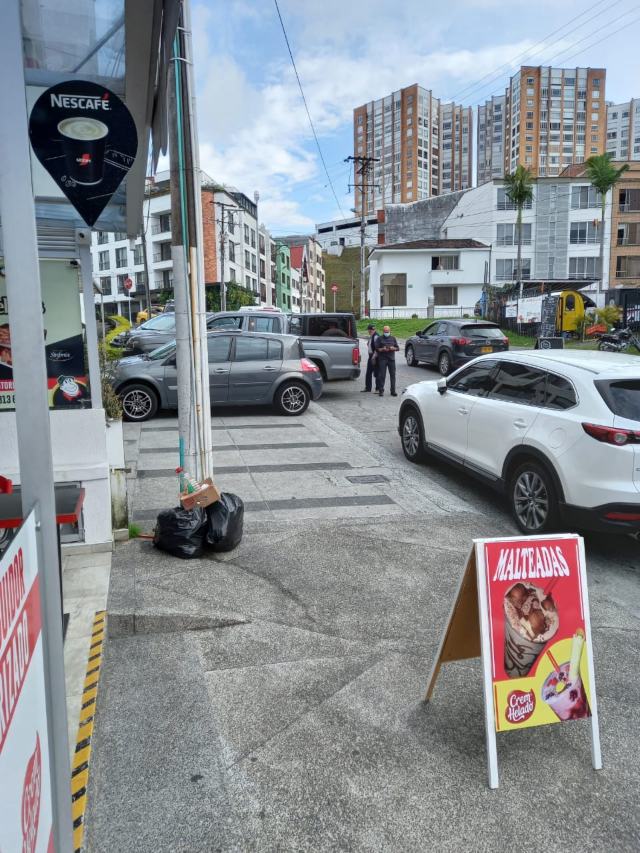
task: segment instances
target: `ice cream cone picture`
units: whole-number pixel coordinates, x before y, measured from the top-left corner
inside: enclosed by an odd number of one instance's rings
[[[580,674],[580,663],[585,643],[585,637],[583,629],[578,629],[573,637],[570,661],[558,666],[550,652],[548,654],[554,665],[554,670],[546,679],[540,691],[543,699],[561,720],[567,720],[587,718],[591,714],[583,683]]]
[[[528,675],[537,659],[551,638],[556,634],[559,624],[559,616],[550,590],[545,590],[530,583],[518,582],[509,588],[504,597],[505,633],[504,660],[505,671],[510,678],[518,678]]]

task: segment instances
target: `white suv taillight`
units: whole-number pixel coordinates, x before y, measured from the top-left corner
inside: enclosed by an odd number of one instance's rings
[[[319,372],[318,366],[308,358],[301,358],[301,372]]]
[[[640,431],[631,430],[619,428],[603,426],[587,423],[583,423],[582,425],[585,432],[592,437],[601,442],[611,444],[615,446],[623,446],[634,443],[640,443]]]

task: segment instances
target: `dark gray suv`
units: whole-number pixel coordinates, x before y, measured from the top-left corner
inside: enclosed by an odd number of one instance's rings
[[[210,396],[212,406],[221,405],[274,405],[281,414],[289,416],[301,415],[307,408],[310,401],[320,398],[323,385],[321,374],[317,366],[305,357],[300,340],[296,336],[227,330],[208,333]],[[177,393],[176,345],[174,341],[147,354],[123,358],[117,363],[113,384],[122,401],[125,419],[131,421],[144,421],[154,416],[159,409],[177,409]]]

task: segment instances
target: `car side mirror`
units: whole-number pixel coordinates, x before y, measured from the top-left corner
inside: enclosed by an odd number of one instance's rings
[[[422,336],[422,330],[419,330],[415,332],[416,337],[417,336]]]
[[[165,362],[165,365],[170,366],[176,366],[177,362],[176,360],[176,356],[175,355],[171,357]]]
[[[439,393],[439,394],[444,395],[447,389],[447,380],[446,378],[442,378],[437,381],[437,389]]]

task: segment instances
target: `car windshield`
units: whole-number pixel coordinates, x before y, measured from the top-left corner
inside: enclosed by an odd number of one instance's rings
[[[141,324],[140,329],[159,331],[171,331],[175,326],[175,314],[162,314]]]
[[[167,357],[175,351],[176,345],[174,340],[168,343],[161,346],[149,353],[149,359],[154,360],[161,360]]]
[[[504,335],[499,327],[491,325],[482,326],[474,324],[461,327],[461,333],[470,337],[491,338],[504,338]]]

